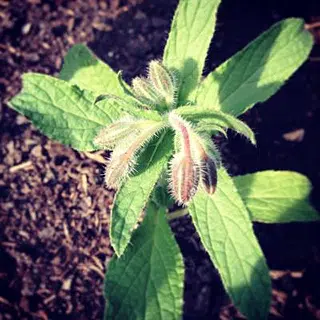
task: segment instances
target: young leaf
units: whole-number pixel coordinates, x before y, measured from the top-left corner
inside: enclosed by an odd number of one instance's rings
[[[170,132],[163,132],[161,135],[149,143],[148,147],[143,151],[142,155],[138,158],[137,163],[141,165],[135,170],[137,170],[119,190],[116,195],[114,206],[112,210],[111,219],[110,235],[112,245],[117,255],[121,256],[130,241],[132,231],[136,224],[141,213],[149,199],[152,191],[162,172],[166,167],[172,151],[172,136]]]
[[[207,121],[201,122],[203,121],[199,121],[197,124],[197,132],[202,133],[206,133],[211,135],[218,134],[222,134],[225,138],[229,137],[227,135],[226,129],[216,124],[205,122]]]
[[[92,93],[81,89],[64,81],[45,75],[33,73],[23,74],[23,90],[9,102],[11,107],[31,120],[34,125],[50,138],[55,139],[80,151],[91,151],[97,149],[93,144],[93,139],[101,129],[109,124],[120,116],[121,110],[108,101],[104,101],[94,104],[95,98]]]
[[[307,58],[312,47],[313,42],[311,34],[304,29],[304,20],[291,18],[282,21],[274,25],[246,47],[220,66],[214,71],[210,73],[200,86],[197,97],[197,104],[203,107],[208,107],[238,116],[250,108],[256,103],[265,101],[277,91],[284,83],[300,66]]]
[[[165,66],[172,70],[177,70],[179,75],[180,91],[178,99],[181,103],[185,102],[190,94],[196,87],[201,76],[208,48],[214,31],[216,19],[216,13],[221,0],[204,0],[198,1],[180,0],[172,24],[171,29],[164,53],[163,60]]]
[[[249,139],[252,144],[256,144],[256,141],[254,133],[249,126],[248,126],[242,121],[229,114],[216,110],[212,109],[199,107],[195,106],[185,106],[177,109],[176,112],[181,115],[185,118],[197,122],[198,120],[197,127],[199,123],[199,131],[203,130],[208,127],[208,132],[211,132],[213,127],[214,128],[217,126],[227,129],[233,130]]]
[[[265,259],[254,234],[249,215],[231,179],[223,169],[218,171],[218,182],[217,189],[214,195],[210,195],[203,190],[199,190],[190,204],[189,210],[198,233],[204,246],[213,262],[219,271],[225,287],[237,308],[250,320],[258,320],[266,319],[268,314],[271,295],[271,284]]]
[[[284,171],[271,171],[264,171],[237,177],[233,179],[238,191],[241,196],[251,215],[251,219],[254,221],[268,223],[280,223],[297,222],[320,221],[320,215],[311,206],[308,200],[311,190],[311,183],[306,177],[296,172]]]
[[[105,284],[106,307],[105,314],[105,320],[141,319],[146,320],[176,320],[181,319],[182,314],[184,270],[183,259],[178,246],[167,223],[165,213],[165,208],[158,209],[154,204],[148,204],[147,214],[141,226],[134,233],[132,239],[132,246],[129,246],[121,258],[113,257],[108,267]]]
[[[60,73],[60,79],[68,81],[79,86],[80,88],[92,91],[97,94],[112,94],[121,97],[125,97],[124,92],[118,80],[118,75],[105,63],[100,60],[93,54],[89,48],[82,44],[76,44],[70,49],[65,57],[63,67]]]

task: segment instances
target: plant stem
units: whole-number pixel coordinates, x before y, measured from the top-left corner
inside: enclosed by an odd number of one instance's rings
[[[179,209],[170,213],[167,213],[167,219],[170,221],[174,219],[176,219],[180,217],[182,217],[188,214],[188,208],[182,208],[184,209]]]

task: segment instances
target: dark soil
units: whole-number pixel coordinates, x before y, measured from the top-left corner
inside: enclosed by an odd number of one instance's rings
[[[117,70],[122,69],[127,80],[144,71],[148,60],[161,56],[177,0],[130,0],[124,1],[72,0],[68,1],[58,0],[0,0],[1,63],[0,82],[1,101],[0,110],[0,319],[91,319],[102,319],[104,304],[102,288],[105,263],[113,253],[108,239],[109,209],[113,195],[102,186],[103,159],[101,154],[87,154],[77,152],[46,139],[24,118],[6,107],[6,102],[20,90],[20,77],[23,72],[32,71],[56,75],[61,67],[63,57],[72,44],[79,42],[88,43],[95,53]],[[313,29],[317,42],[309,60],[279,92],[266,103],[248,112],[243,118],[257,132],[258,148],[254,148],[235,135],[219,141],[229,172],[234,175],[268,169],[294,170],[309,176],[314,186],[312,202],[320,210],[320,157],[319,148],[320,126],[320,29]],[[320,319],[320,229],[318,223],[268,226],[257,224],[255,230],[267,258],[273,280],[273,301],[269,319]],[[260,1],[250,0],[242,1],[224,0],[219,12],[217,31],[208,56],[206,74],[250,41],[273,23],[289,16],[303,17],[309,24],[320,19],[320,5],[318,0],[294,1],[278,0]],[[185,259],[186,269],[184,319],[224,319],[239,318],[224,292],[217,273],[200,244],[188,217],[171,222]],[[289,141],[282,135],[302,128],[305,134],[302,140]]]

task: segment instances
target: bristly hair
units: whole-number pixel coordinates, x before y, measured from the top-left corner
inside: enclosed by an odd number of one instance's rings
[[[196,193],[199,183],[200,173],[200,169],[195,163],[191,157],[186,157],[183,153],[179,153],[174,155],[174,156],[170,163],[169,168],[170,173],[169,176],[169,191],[173,198],[177,201],[179,205],[186,205]]]

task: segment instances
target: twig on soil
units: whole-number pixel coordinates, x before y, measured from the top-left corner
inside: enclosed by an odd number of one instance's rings
[[[305,24],[305,29],[308,30],[314,29],[316,28],[320,28],[320,21],[316,21],[318,22],[314,22],[309,24]]]
[[[5,298],[0,297],[0,303],[8,305],[11,305],[8,300],[4,299]]]
[[[14,173],[20,170],[25,169],[23,170],[28,170],[32,168],[33,166],[32,162],[28,160],[28,161],[22,163],[17,165],[10,168],[9,171],[10,173]]]
[[[102,152],[93,153],[85,152],[84,151],[84,155],[89,158],[99,163],[106,164],[107,161],[106,160],[102,155]]]
[[[86,174],[82,174],[81,177],[81,182],[84,193],[87,195],[88,189],[88,181],[87,176]]]

